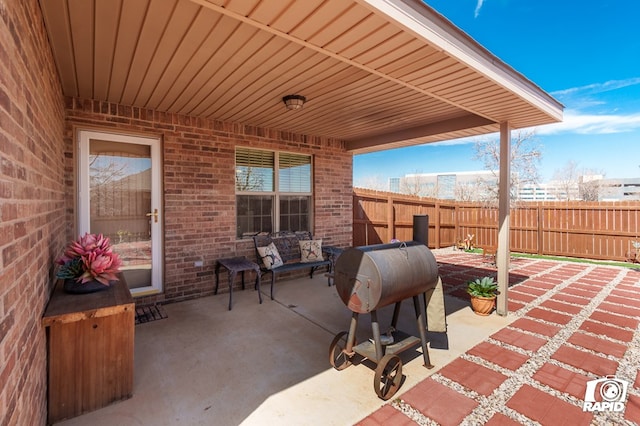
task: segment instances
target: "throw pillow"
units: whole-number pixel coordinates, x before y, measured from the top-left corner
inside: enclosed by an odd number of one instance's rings
[[[299,240],[300,245],[301,257],[301,262],[305,263],[318,261],[323,259],[321,245],[323,240]]]
[[[282,259],[276,247],[272,242],[268,246],[264,247],[258,247],[258,252],[261,258],[264,265],[267,269],[272,269],[283,265]]]

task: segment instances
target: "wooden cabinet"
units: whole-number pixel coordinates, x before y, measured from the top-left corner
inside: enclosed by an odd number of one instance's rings
[[[58,281],[43,317],[43,324],[47,329],[48,373],[48,422],[52,423],[97,409],[116,401],[132,397],[133,386],[135,305],[124,278],[120,275],[120,280],[104,291],[89,294],[75,295],[64,293],[62,281]]]

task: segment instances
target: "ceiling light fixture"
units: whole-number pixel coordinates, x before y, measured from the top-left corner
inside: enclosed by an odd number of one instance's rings
[[[282,98],[282,99],[285,104],[287,109],[292,110],[297,110],[302,109],[305,102],[306,102],[306,98],[304,96],[298,95],[287,95]]]

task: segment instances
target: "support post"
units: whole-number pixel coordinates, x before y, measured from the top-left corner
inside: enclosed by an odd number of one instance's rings
[[[508,296],[510,249],[510,170],[511,144],[511,137],[510,126],[508,122],[502,122],[500,125],[500,159],[499,182],[499,212],[498,235],[498,247],[496,255],[497,273],[499,294],[497,300],[497,314],[503,316],[508,315]]]

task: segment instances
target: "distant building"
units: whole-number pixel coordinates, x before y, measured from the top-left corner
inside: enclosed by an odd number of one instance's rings
[[[554,187],[550,187],[544,184],[537,184],[535,185],[527,185],[523,186],[519,189],[517,194],[517,198],[522,201],[556,201],[559,199],[556,192]]]
[[[547,183],[543,183],[524,185],[519,188],[517,194],[517,199],[521,201],[552,201],[573,200],[577,200],[581,199],[578,182],[570,185],[568,185],[555,181],[551,181]]]
[[[393,178],[389,178],[389,185],[388,189],[391,193],[392,192],[400,193],[400,182],[401,178],[397,177],[391,177]]]
[[[640,178],[625,178],[617,179],[614,178],[610,179],[602,179],[600,182],[600,188],[601,190],[598,199],[601,201],[625,201],[640,200]]]
[[[408,174],[402,177],[393,177],[388,180],[388,190],[392,192],[443,199],[474,201],[486,199],[489,194],[488,188],[495,188],[498,184],[498,172],[486,171],[471,171],[467,172],[430,173]],[[604,201],[623,201],[640,200],[640,178],[610,179],[604,179],[602,175],[582,175],[576,182],[570,183],[558,181],[521,186],[516,193],[516,199],[520,201],[563,201],[567,200]]]
[[[518,192],[518,199],[522,201],[556,201],[573,200],[596,201],[625,201],[640,200],[640,178],[610,179],[604,179],[602,175],[584,175],[579,177],[577,182],[568,185],[557,181],[551,181],[547,183],[534,185],[529,185],[521,187]]]
[[[486,186],[496,186],[498,182],[497,172],[487,171],[466,171],[464,172],[432,173],[408,174],[403,177],[395,177],[389,179],[389,191],[394,192],[427,197],[432,197],[442,199],[461,199],[478,200],[483,198],[487,195]]]

